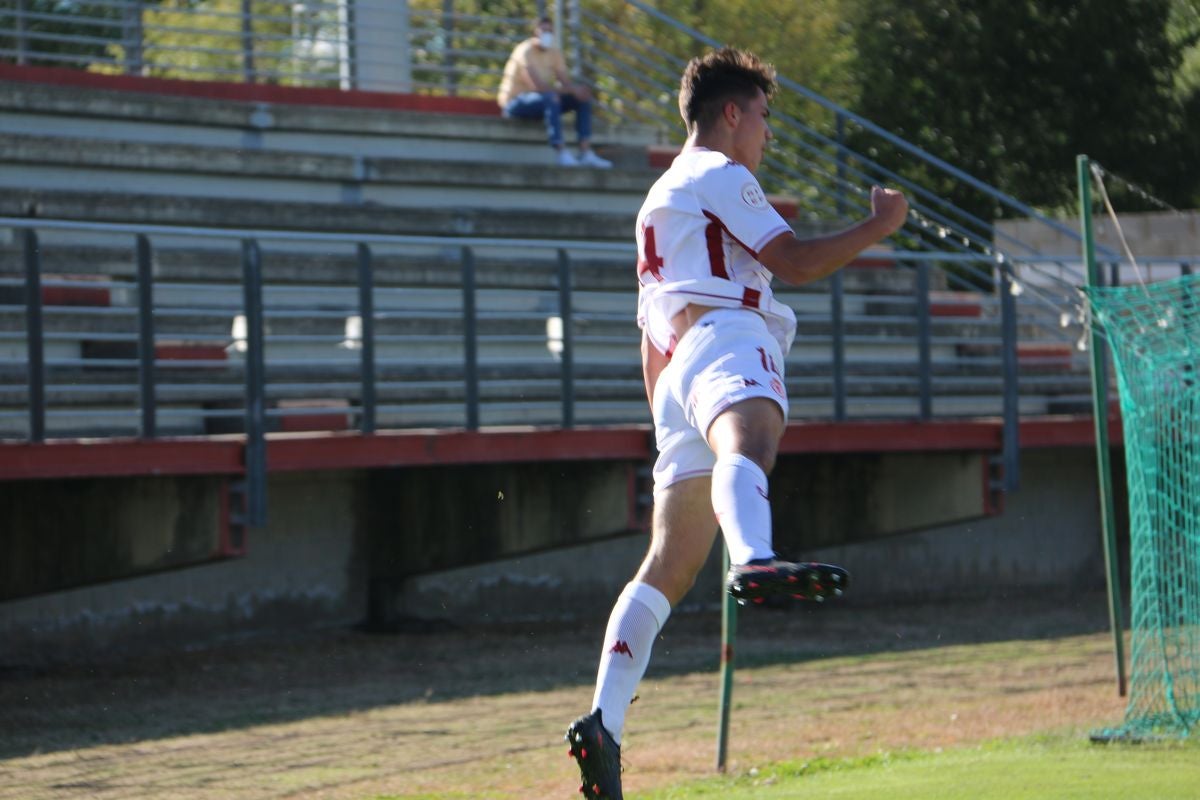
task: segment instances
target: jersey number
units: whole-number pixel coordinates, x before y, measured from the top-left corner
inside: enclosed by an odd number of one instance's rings
[[[767,353],[763,347],[756,347],[757,351],[760,355],[761,360],[764,371],[770,372],[776,375],[781,375],[772,356]]]
[[[661,270],[665,262],[657,253],[653,226],[648,226],[644,229],[643,238],[643,252],[638,262],[637,269],[639,278],[648,271],[657,280],[662,281]]]

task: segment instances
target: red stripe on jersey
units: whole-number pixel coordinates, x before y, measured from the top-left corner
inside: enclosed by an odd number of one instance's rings
[[[642,257],[638,259],[637,270],[639,281],[642,275],[648,272],[660,283],[664,280],[660,273],[665,261],[658,255],[655,238],[654,226],[646,226],[643,230],[643,250]]]
[[[725,227],[719,218],[709,210],[703,210],[704,215],[710,220],[704,231],[712,275],[728,280],[729,276],[726,267],[724,252],[723,234]]]
[[[761,291],[746,287],[743,293],[742,304],[748,307],[758,309],[761,296]]]

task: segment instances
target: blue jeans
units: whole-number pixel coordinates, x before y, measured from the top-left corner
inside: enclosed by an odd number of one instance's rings
[[[551,92],[542,93],[534,92],[526,92],[512,99],[503,110],[504,117],[523,119],[544,119],[550,145],[556,148],[563,146],[562,112],[576,112],[576,130],[579,141],[589,141],[591,137],[591,101],[581,100],[572,94]]]

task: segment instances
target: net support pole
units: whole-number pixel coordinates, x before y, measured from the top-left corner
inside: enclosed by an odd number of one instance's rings
[[[1115,510],[1113,497],[1108,422],[1107,384],[1106,373],[1106,350],[1102,338],[1097,335],[1095,325],[1088,324],[1088,339],[1091,358],[1091,377],[1095,436],[1100,498],[1100,512],[1110,624],[1113,636],[1115,662],[1119,695],[1123,697],[1127,692],[1123,633],[1124,629],[1115,528]],[[1091,287],[1100,284],[1098,266],[1096,261],[1091,212],[1091,176],[1089,158],[1080,154],[1077,158],[1077,169],[1083,257],[1086,267],[1087,285]]]
[[[729,551],[722,542],[722,574],[721,594],[723,598],[722,613],[722,640],[720,664],[720,682],[719,719],[717,743],[716,770],[723,773],[726,768],[734,668],[734,650],[737,622],[737,606],[736,601],[725,588],[725,576],[728,572],[730,564]]]

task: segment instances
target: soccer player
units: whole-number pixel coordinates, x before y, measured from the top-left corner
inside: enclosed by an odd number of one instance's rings
[[[771,276],[799,285],[828,276],[867,248],[896,232],[907,218],[907,201],[901,193],[873,186],[870,216],[838,232],[801,241],[770,204],[754,175],[771,137],[768,101],[775,88],[774,68],[747,52],[724,48],[694,59],[684,68],[678,100],[689,135],[683,151],[649,191],[637,219],[639,306],[644,376],[656,430],[655,498],[650,548],[639,570],[616,601],[604,637],[592,711],[573,722],[566,735],[581,771],[585,798],[622,799],[620,749],[626,711],[648,664],[652,645],[674,606],[688,591],[709,554],[719,522],[732,560],[726,587],[740,602],[756,603],[779,593],[816,601],[841,594],[849,576],[838,566],[780,561],[773,550],[768,481],[789,411],[782,368],[795,331],[795,314],[771,295]]]

